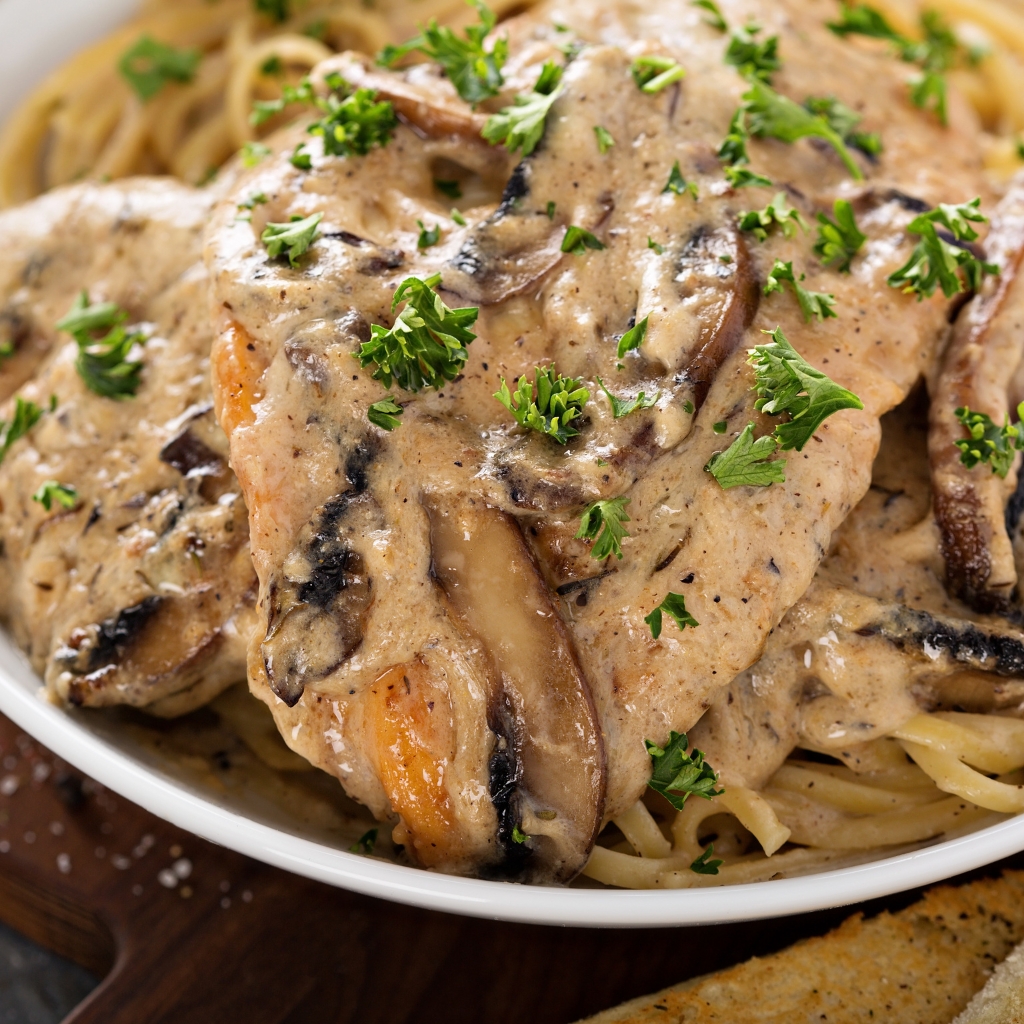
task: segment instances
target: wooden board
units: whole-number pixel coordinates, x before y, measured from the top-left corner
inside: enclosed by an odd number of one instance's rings
[[[823,933],[850,913],[849,908],[782,920],[710,928],[621,931],[546,928],[479,921],[406,908],[320,885],[263,865],[184,833],[80,776],[0,716],[0,918],[44,946],[88,968],[104,980],[65,1024],[371,1024],[512,1024],[565,1024],[644,993],[784,946],[798,938]],[[916,892],[883,902],[894,909],[918,897]]]

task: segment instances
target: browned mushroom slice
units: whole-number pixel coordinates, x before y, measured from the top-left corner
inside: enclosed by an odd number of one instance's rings
[[[1009,495],[1006,483],[983,464],[970,469],[963,465],[955,442],[966,435],[954,412],[963,406],[986,414],[1001,425],[1007,412],[1009,386],[1024,350],[1024,335],[1019,326],[1024,315],[1024,281],[1019,273],[1024,246],[1024,181],[1018,180],[998,208],[987,243],[988,257],[1001,267],[1001,276],[987,279],[980,294],[969,303],[958,319],[940,373],[934,385],[929,420],[929,452],[935,514],[940,530],[949,591],[980,611],[1005,610],[1017,580],[1011,544],[1005,527],[1004,508]]]
[[[433,566],[456,616],[483,644],[491,660],[497,684],[491,696],[490,724],[498,739],[491,763],[491,797],[499,816],[499,838],[515,862],[520,846],[526,873],[564,881],[574,876],[584,865],[602,821],[605,778],[603,739],[594,706],[565,630],[513,519],[480,504],[464,503],[455,508],[430,507]]]

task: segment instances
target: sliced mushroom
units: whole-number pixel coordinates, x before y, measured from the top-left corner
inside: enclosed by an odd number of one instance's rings
[[[1001,266],[1001,276],[988,278],[981,291],[958,317],[940,372],[933,385],[929,424],[929,452],[935,514],[940,529],[949,591],[979,611],[1006,610],[1017,579],[1012,549],[1005,525],[1004,509],[1009,496],[1008,485],[983,464],[970,469],[963,465],[955,442],[966,435],[954,412],[963,406],[987,414],[1000,425],[1007,414],[1009,387],[1024,350],[1024,331],[1019,330],[1024,311],[1024,281],[1019,272],[1024,249],[1024,180],[1018,179],[998,208],[987,243],[988,258]]]
[[[438,503],[429,508],[434,571],[456,617],[484,646],[495,674],[489,719],[497,740],[491,763],[490,793],[498,815],[498,837],[515,871],[521,860],[526,874],[565,882],[584,866],[602,821],[605,772],[602,734],[588,687],[579,668],[566,631],[553,606],[514,519],[473,502],[445,508]]]

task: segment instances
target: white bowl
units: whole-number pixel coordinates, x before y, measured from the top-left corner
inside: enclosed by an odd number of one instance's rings
[[[537,887],[451,877],[347,853],[248,810],[243,810],[228,797],[182,780],[181,775],[100,713],[63,712],[40,699],[41,684],[13,644],[0,633],[0,710],[53,752],[117,793],[180,827],[259,860],[332,885],[424,908],[481,917],[541,924],[610,927],[689,925],[767,918],[849,904],[923,885],[987,864],[1024,849],[1024,816],[910,853],[808,876],[753,884],[686,890],[631,891]],[[129,0],[0,0],[0,116],[7,114],[32,85],[59,62],[118,23],[136,4]]]

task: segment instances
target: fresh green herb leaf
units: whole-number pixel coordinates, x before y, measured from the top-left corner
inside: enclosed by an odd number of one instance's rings
[[[668,615],[673,619],[680,630],[684,630],[687,625],[695,629],[699,624],[695,618],[685,609],[685,598],[681,595],[670,592],[659,606],[654,609],[644,620],[650,627],[653,639],[658,639],[662,631],[663,619],[663,613]]]
[[[9,340],[0,341],[0,366],[4,360],[13,356],[15,352],[15,346],[13,342]]]
[[[769,137],[788,143],[792,143],[803,137],[820,138],[832,146],[854,179],[863,181],[863,174],[839,133],[819,114],[814,114],[788,98],[776,92],[764,83],[756,80],[751,82],[751,88],[743,97],[747,120],[747,128],[751,136],[760,138]]]
[[[759,42],[755,37],[761,30],[756,26],[751,25],[733,31],[723,59],[726,64],[736,67],[743,78],[770,83],[772,74],[782,66],[778,56],[778,36],[771,36]]]
[[[601,125],[594,126],[594,132],[596,137],[599,150],[602,155],[606,154],[615,144],[615,140],[609,131]]]
[[[768,333],[773,341],[753,348],[749,360],[755,371],[756,409],[774,416],[789,413],[790,421],[778,426],[774,433],[781,450],[802,450],[825,419],[842,409],[863,409],[863,403],[856,395],[837,384],[802,358],[786,338],[780,328]]]
[[[395,402],[393,396],[389,395],[384,399],[371,404],[368,409],[367,418],[373,424],[389,432],[401,425],[398,417],[404,414],[404,409]]]
[[[799,211],[789,205],[785,192],[779,191],[765,207],[760,210],[741,213],[738,222],[740,229],[751,232],[762,242],[766,240],[773,226],[778,225],[786,238],[793,238],[798,227],[806,231],[810,229]]]
[[[785,292],[785,281],[791,284],[806,322],[816,315],[820,320],[837,317],[834,307],[835,299],[832,294],[810,291],[802,287],[801,283],[807,275],[801,274],[798,280],[793,271],[791,261],[786,262],[776,259],[767,279],[763,294],[768,295],[774,292]]]
[[[692,401],[688,400],[684,400],[682,404],[683,411],[688,415],[692,415],[695,411],[695,407]]]
[[[323,41],[327,35],[328,23],[326,19],[318,19],[308,24],[302,31],[303,35],[319,41]]]
[[[158,42],[148,35],[144,35],[120,58],[119,71],[142,102],[150,100],[170,82],[190,82],[194,77],[202,56],[200,51],[195,49],[179,50]]]
[[[468,346],[477,337],[471,330],[479,315],[479,309],[474,306],[451,310],[434,290],[440,284],[441,274],[424,279],[409,277],[404,280],[394,294],[392,312],[404,301],[406,305],[390,329],[371,324],[371,340],[362,345],[357,356],[362,367],[376,366],[373,376],[389,389],[394,379],[403,390],[416,392],[425,387],[441,388],[461,372],[468,358]]]
[[[450,216],[454,223],[463,227],[467,225],[467,221],[460,211],[456,207],[451,209]]]
[[[299,143],[288,160],[296,169],[308,171],[312,169],[312,154],[305,149],[305,144]]]
[[[456,200],[462,197],[462,190],[459,181],[455,180],[447,180],[435,179],[434,184],[435,188],[450,199]]]
[[[882,39],[895,42],[904,40],[889,24],[880,12],[866,4],[850,4],[842,3],[839,21],[827,23],[828,28],[837,35],[844,37],[853,34]]]
[[[484,49],[484,41],[496,24],[496,15],[480,0],[469,0],[471,6],[476,7],[481,22],[465,28],[465,38],[459,38],[451,28],[439,25],[435,19],[415,38],[400,46],[387,45],[378,57],[378,63],[386,67],[392,67],[409,53],[418,51],[442,66],[462,100],[474,105],[499,93],[503,84],[502,69],[508,57],[508,37],[497,39],[490,50]]]
[[[687,754],[688,740],[686,735],[671,731],[668,744],[663,748],[648,740],[644,743],[652,761],[652,774],[648,785],[667,799],[676,810],[682,810],[688,797],[692,795],[708,800],[725,792],[714,788],[718,781],[718,775],[704,759],[704,754],[695,748],[692,754]]]
[[[750,422],[727,450],[714,454],[704,468],[713,476],[724,489],[740,486],[767,486],[777,482],[785,482],[785,460],[771,460],[780,447],[774,435],[766,435],[754,441],[753,434],[755,424]]]
[[[721,859],[710,859],[714,852],[714,844],[710,843],[696,859],[690,864],[690,870],[698,874],[713,875],[718,875],[720,866],[725,862]]]
[[[680,81],[686,74],[685,69],[669,56],[647,55],[634,59],[631,69],[634,80],[643,93],[656,94],[670,85]]]
[[[244,144],[241,151],[241,160],[243,165],[246,169],[250,169],[256,166],[271,154],[272,150],[264,144],[256,141],[251,141]]]
[[[318,236],[318,228],[323,217],[323,213],[316,213],[304,218],[294,217],[289,223],[268,223],[260,239],[266,247],[268,255],[271,259],[276,259],[286,252],[290,265],[297,268],[299,257],[306,253]]]
[[[1019,421],[1024,418],[1024,401],[1017,408],[1018,423],[1011,425],[1008,415],[1003,426],[999,428],[987,414],[972,411],[965,407],[955,409],[955,415],[968,431],[969,438],[954,442],[961,452],[960,461],[969,469],[983,463],[991,464],[992,472],[1005,479],[1011,469],[1016,451],[1024,449],[1024,431]]]
[[[743,166],[729,166],[724,169],[724,175],[733,189],[737,189],[750,186],[757,186],[770,187],[773,183],[770,179]]]
[[[33,500],[41,504],[47,511],[51,511],[54,501],[67,510],[73,508],[77,502],[78,496],[76,489],[72,486],[62,484],[54,480],[46,480],[32,496]]]
[[[696,201],[699,197],[697,184],[693,182],[687,183],[682,174],[679,161],[675,161],[666,184],[662,191],[662,194],[672,193],[676,195],[682,195],[688,192]]]
[[[714,423],[712,428],[714,433],[720,435],[725,433],[728,427],[728,421],[719,421]]]
[[[601,378],[597,377],[597,382],[608,398],[613,412],[613,418],[618,419],[629,415],[635,411],[652,408],[660,398],[660,392],[648,398],[642,390],[636,397],[627,400],[619,399],[608,390]]]
[[[656,242],[648,235],[647,243],[647,247],[655,251],[658,255],[662,255],[666,251],[664,246]]]
[[[579,256],[584,255],[588,249],[598,251],[606,249],[605,245],[592,234],[584,229],[571,224],[567,229],[561,247],[561,251]]]
[[[284,22],[290,17],[290,0],[255,0],[255,10],[269,17],[278,22]]]
[[[416,221],[420,229],[417,246],[420,251],[433,246],[439,242],[441,234],[441,229],[439,224],[434,226],[428,230],[420,219]]]
[[[14,414],[10,422],[0,420],[0,464],[4,461],[10,449],[16,441],[27,435],[43,415],[43,410],[32,401],[27,401],[18,396],[15,400],[15,409]]]
[[[926,110],[933,109],[944,126],[948,122],[946,80],[944,75],[936,71],[925,70],[911,79],[909,84],[911,100],[918,108]]]
[[[803,107],[813,114],[822,116],[847,144],[872,157],[878,157],[884,148],[879,134],[856,131],[856,127],[861,121],[863,117],[834,97],[807,97]]]
[[[265,193],[260,192],[252,195],[247,199],[237,204],[239,209],[253,210],[258,205],[266,204],[269,200]]]
[[[518,825],[513,825],[512,838],[516,844],[524,844],[532,837],[522,832]]]
[[[279,55],[273,54],[264,61],[260,68],[260,73],[266,77],[279,76],[284,73],[284,65]]]
[[[939,286],[947,298],[962,292],[965,286],[975,291],[979,286],[985,274],[999,274],[998,265],[978,259],[970,249],[956,245],[939,236],[937,228],[945,228],[956,242],[972,242],[979,236],[969,224],[987,222],[987,217],[980,212],[980,197],[970,202],[956,205],[941,204],[933,210],[915,217],[907,226],[907,232],[921,236],[908,261],[888,277],[888,285],[901,288],[906,293],[917,293],[919,300],[932,295]],[[965,280],[958,274],[961,269]]]
[[[624,496],[615,499],[595,501],[586,508],[582,516],[580,528],[575,539],[594,541],[591,551],[592,558],[603,561],[614,555],[621,561],[623,557],[621,542],[623,538],[630,536],[621,524],[631,521],[624,507],[630,503],[630,499]]]
[[[562,444],[580,432],[571,424],[581,416],[591,394],[581,381],[556,374],[553,364],[546,368],[535,368],[535,381],[531,382],[525,375],[519,378],[516,391],[511,393],[505,380],[501,378],[501,389],[493,395],[513,416],[520,426],[549,436]]]
[[[819,213],[817,218],[819,223],[818,234],[813,250],[824,265],[838,262],[837,269],[841,272],[850,272],[852,261],[867,239],[857,226],[851,204],[847,200],[837,199],[833,204],[834,222],[825,213]]]
[[[553,221],[556,210],[556,203],[553,201],[549,201],[546,206],[546,213],[549,219]]]
[[[691,0],[691,5],[702,9],[708,12],[710,16],[703,19],[705,23],[719,31],[724,32],[728,30],[728,26],[717,4],[712,0]]]
[[[482,132],[482,137],[492,144],[504,143],[510,153],[520,148],[524,157],[530,155],[542,139],[546,126],[546,119],[553,104],[560,94],[561,68],[551,62],[546,62],[532,93],[528,95],[516,95],[513,106],[505,108],[488,119]]]
[[[365,833],[353,844],[349,848],[349,852],[364,855],[371,855],[374,851],[376,842],[378,838],[379,831],[376,827],[369,830]]]
[[[734,113],[727,135],[720,145],[717,155],[725,165],[724,173],[732,188],[736,189],[751,186],[772,186],[771,180],[764,176],[751,171],[745,166],[750,163],[746,146],[750,135],[747,129],[746,108],[742,106]]]
[[[124,399],[135,395],[141,383],[142,360],[128,358],[133,349],[146,340],[141,332],[127,332],[124,325],[129,315],[114,303],[91,304],[87,292],[82,291],[68,313],[55,327],[72,335],[79,347],[76,369],[87,388],[99,396],[117,399]],[[106,335],[98,336],[101,331],[106,331]]]
[[[298,86],[294,86],[288,83],[284,84],[281,96],[274,100],[259,100],[255,102],[249,119],[251,124],[258,127],[285,110],[288,106],[296,104],[311,105],[315,103],[316,97],[310,78],[304,78]]]
[[[617,349],[617,358],[622,359],[628,352],[639,348],[645,339],[648,326],[649,316],[648,316],[628,330],[619,341]]]

